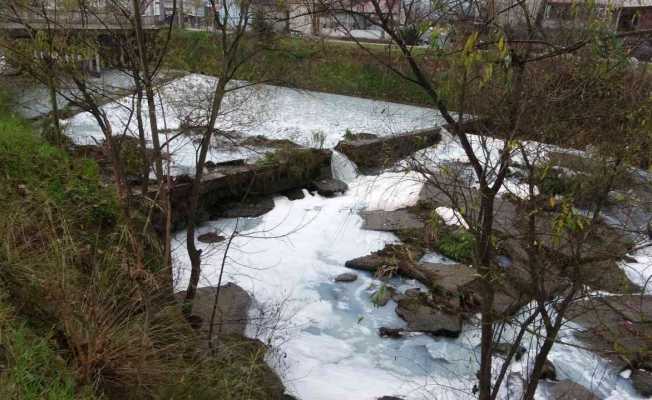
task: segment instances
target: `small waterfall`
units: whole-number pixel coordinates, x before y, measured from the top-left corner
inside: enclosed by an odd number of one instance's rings
[[[343,154],[337,151],[333,150],[331,160],[331,168],[332,178],[340,180],[346,183],[352,182],[358,175],[358,169],[355,163],[350,160]]]

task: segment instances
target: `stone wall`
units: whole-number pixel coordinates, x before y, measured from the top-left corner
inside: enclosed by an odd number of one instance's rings
[[[217,168],[205,175],[201,187],[201,203],[200,219],[205,219],[209,217],[213,210],[217,210],[226,203],[243,201],[253,198],[272,195],[292,189],[307,187],[315,180],[330,177],[330,164],[331,152],[327,150],[305,149],[297,149],[287,154],[283,160],[274,161],[257,164],[251,164],[227,166]],[[188,214],[188,210],[192,186],[192,180],[186,176],[185,179],[178,179],[171,191],[171,201],[173,213],[173,226],[177,229],[181,229],[185,224]]]

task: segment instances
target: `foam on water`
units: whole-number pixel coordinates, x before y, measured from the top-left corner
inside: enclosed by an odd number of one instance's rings
[[[335,150],[332,150],[331,163],[331,173],[334,179],[337,179],[347,183],[353,182],[358,175],[358,169],[356,164],[341,153]]]
[[[359,210],[392,210],[415,204],[423,183],[417,173],[386,172],[378,176],[358,176],[354,165],[336,152],[333,157],[333,175],[349,184],[347,194],[330,199],[307,193],[305,199],[294,201],[278,196],[272,211],[259,218],[218,220],[205,224],[197,234],[217,230],[227,235],[237,229],[239,233],[226,259],[225,282],[234,282],[253,294],[258,306],[251,311],[248,334],[270,340],[279,352],[268,361],[280,372],[288,389],[302,399],[319,400],[371,400],[383,395],[399,395],[407,399],[471,399],[478,363],[479,331],[474,323],[467,324],[458,339],[433,338],[422,335],[413,335],[400,340],[382,339],[377,336],[378,327],[403,327],[404,323],[394,312],[394,302],[377,309],[369,299],[381,282],[360,271],[358,280],[352,283],[335,283],[332,278],[343,272],[351,272],[343,266],[347,260],[367,254],[397,240],[393,234],[362,230]],[[333,147],[348,129],[385,135],[438,124],[436,113],[429,109],[313,92],[302,92],[262,85],[245,91],[228,101],[219,128],[238,129],[246,135],[262,134],[271,138],[293,140],[303,145]],[[610,399],[635,399],[630,382],[598,356],[577,347],[557,344],[550,355],[561,380],[567,378],[588,387]],[[192,111],[188,101],[211,89],[215,79],[199,75],[190,75],[163,88],[160,95],[164,107],[159,110],[160,126],[177,129],[182,117]],[[466,156],[455,138],[444,131],[442,143],[416,155],[426,160],[468,163]],[[216,284],[225,244],[209,245],[198,243],[204,252],[201,286]],[[190,172],[196,156],[196,145],[190,137],[180,136],[170,143],[176,171]],[[88,114],[80,114],[69,120],[69,129],[78,141],[102,138],[95,122]],[[495,165],[504,143],[498,139],[486,139],[470,135],[471,143],[483,162]],[[185,233],[181,231],[176,238],[174,254],[178,275],[175,283],[178,290],[184,290],[189,277],[189,265],[184,245]],[[643,250],[634,255],[639,262],[628,265],[630,278],[641,283],[651,276],[652,251]],[[110,104],[104,107],[115,128],[123,129],[128,116],[124,104]],[[212,162],[247,157],[251,154],[216,149],[208,156]],[[390,283],[400,290],[421,285],[417,282],[395,278]],[[526,375],[530,367],[526,361],[511,364],[510,371]],[[519,182],[507,182],[503,190],[524,194]],[[573,344],[572,328],[561,332],[562,340]],[[537,398],[547,399],[545,383],[537,393]],[[533,337],[526,336],[524,346],[530,350]],[[441,260],[437,254],[430,254],[425,260]],[[504,389],[500,398],[506,398],[511,391]],[[526,142],[526,147],[543,145]],[[272,326],[265,323],[275,320],[279,323]]]
[[[238,224],[239,233],[226,259],[225,282],[234,282],[253,294],[259,307],[252,310],[248,334],[272,341],[279,351],[269,361],[280,373],[288,389],[299,398],[318,400],[350,399],[371,400],[383,395],[399,395],[407,399],[471,399],[478,365],[479,328],[474,323],[467,323],[459,339],[434,338],[417,334],[398,340],[380,338],[377,333],[379,327],[403,327],[405,323],[396,316],[393,300],[386,307],[376,308],[371,301],[372,290],[382,283],[365,272],[358,272],[359,278],[353,283],[334,283],[333,278],[338,274],[351,271],[343,266],[347,260],[368,254],[398,239],[390,233],[361,230],[362,221],[358,214],[360,209],[395,209],[414,203],[422,183],[414,176],[388,172],[375,177],[359,176],[350,183],[350,190],[344,195],[329,199],[305,192],[305,199],[291,201],[284,197],[275,197],[275,209],[261,217],[250,219],[225,219],[205,224],[197,234],[217,230],[229,235]],[[578,348],[559,344],[554,347],[550,357],[557,368],[560,379],[568,378],[612,399],[634,399],[631,384],[606,362],[596,355]],[[204,250],[204,264],[201,285],[215,285],[225,245],[211,246],[199,243]],[[189,277],[189,267],[183,244],[185,233],[180,233],[175,240],[178,245],[175,254],[179,275],[176,285],[179,290],[184,289]],[[270,329],[259,309],[266,308],[266,315],[276,315],[269,305],[281,305],[280,322]],[[525,377],[531,367],[526,360],[510,365],[510,372],[519,372]],[[413,281],[395,278],[390,282],[400,290],[421,285]],[[572,328],[562,331],[562,339],[573,344]],[[536,394],[539,399],[547,399],[544,383]],[[535,338],[527,335],[523,346],[530,349]],[[515,334],[508,327],[504,334],[507,339]],[[500,399],[508,398],[510,391],[503,389]],[[497,359],[494,368],[498,370],[500,363]]]
[[[436,111],[426,108],[318,92],[303,91],[268,85],[256,85],[233,91],[226,96],[216,128],[227,131],[234,130],[248,136],[263,135],[271,139],[288,139],[304,146],[332,148],[341,140],[347,130],[355,132],[371,132],[381,136],[385,136],[438,125],[442,120]],[[190,117],[198,126],[205,122],[207,101],[216,83],[216,78],[197,74],[189,74],[162,87],[156,98],[158,126],[177,130],[182,122]],[[104,138],[92,115],[82,112],[67,121],[68,132],[76,142],[84,144]],[[135,119],[129,119],[132,97],[126,97],[103,107],[115,131],[125,131],[134,136],[137,131]],[[193,168],[196,154],[192,140],[184,135],[171,140],[170,147],[175,172],[184,172]],[[216,162],[237,158],[241,158],[242,154],[229,154],[217,147],[209,151],[208,160]],[[148,115],[144,112],[143,117],[146,136],[150,137]],[[234,82],[233,85],[246,86],[246,82]],[[161,142],[166,142],[166,135],[161,134]]]
[[[635,261],[623,261],[619,264],[630,280],[642,288],[645,293],[652,294],[652,246],[646,246],[634,251],[631,255]]]

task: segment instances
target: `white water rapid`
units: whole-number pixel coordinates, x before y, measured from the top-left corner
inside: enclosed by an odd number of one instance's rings
[[[284,197],[276,197],[274,210],[259,218],[241,219],[237,222],[240,235],[234,241],[226,261],[225,282],[234,282],[252,294],[259,307],[251,311],[248,334],[270,340],[278,350],[277,357],[271,357],[269,361],[281,375],[289,392],[303,400],[373,400],[384,395],[395,395],[408,400],[443,399],[474,399],[472,391],[478,366],[479,329],[469,322],[458,339],[453,339],[414,335],[399,340],[379,338],[378,327],[404,327],[404,322],[395,314],[393,301],[380,308],[373,305],[371,295],[380,282],[370,274],[357,271],[358,279],[351,283],[335,283],[333,277],[350,270],[343,266],[347,260],[368,254],[398,239],[392,234],[361,229],[362,220],[357,211],[363,209],[396,209],[416,202],[421,183],[413,176],[387,172],[377,176],[359,176],[349,182],[349,191],[340,197],[326,198],[305,192],[305,199],[291,201]],[[556,366],[559,379],[571,379],[610,399],[636,399],[629,383],[599,357],[575,347],[559,344],[553,350],[549,358]],[[204,249],[204,268],[201,285],[215,285],[224,250],[224,246],[212,247],[199,243]],[[189,268],[183,244],[185,236],[183,232],[176,237],[179,279],[176,283],[180,290],[188,284]],[[225,219],[206,223],[197,234],[218,230],[227,235],[235,229],[236,219]],[[421,285],[414,281],[395,278],[391,283],[400,291]],[[511,371],[525,376],[531,366],[523,361],[512,364]],[[549,399],[545,382],[538,392],[538,399]],[[572,331],[562,331],[563,340],[573,343]],[[512,390],[506,389],[499,398],[508,399]]]
[[[357,165],[343,154],[335,150],[332,150],[331,163],[331,173],[333,178],[340,180],[346,183],[351,183],[357,178],[358,174],[358,169]]]

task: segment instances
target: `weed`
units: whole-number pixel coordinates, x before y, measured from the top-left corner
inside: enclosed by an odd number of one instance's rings
[[[472,259],[475,240],[473,236],[470,232],[463,230],[447,231],[449,230],[442,230],[439,235],[439,239],[436,244],[436,247],[439,252],[445,256],[459,262],[469,263]]]

